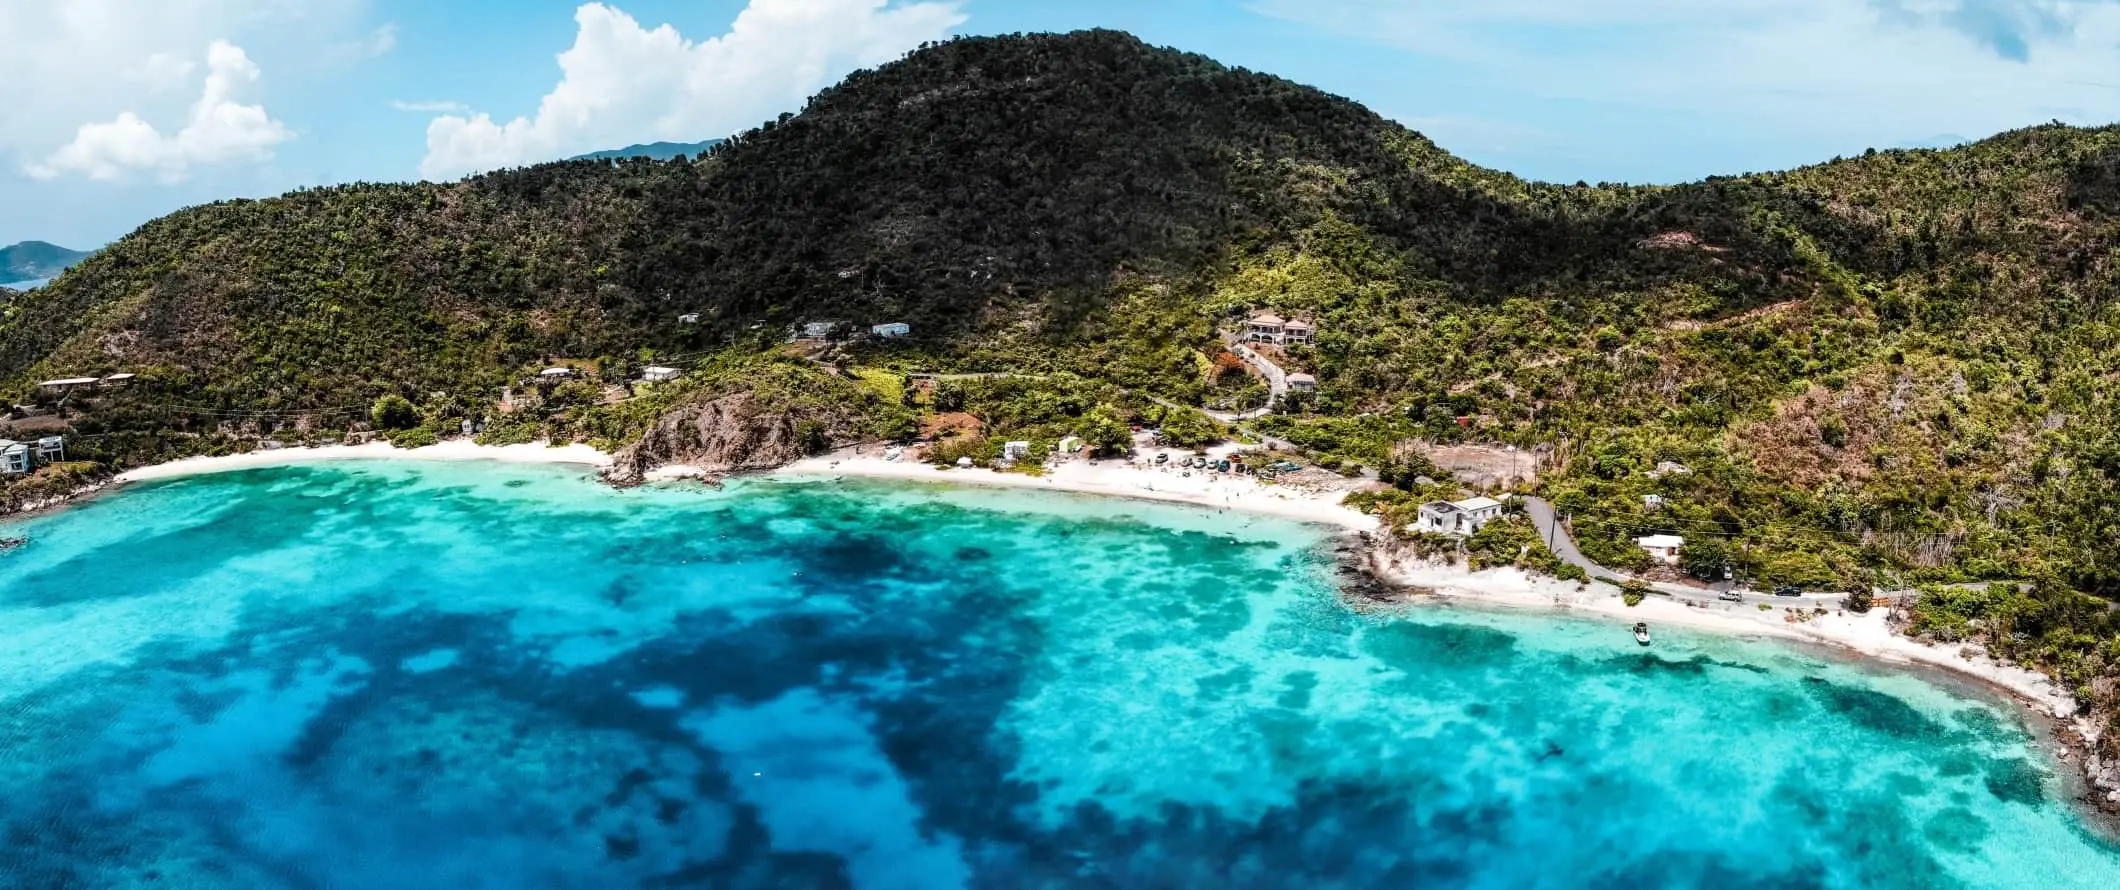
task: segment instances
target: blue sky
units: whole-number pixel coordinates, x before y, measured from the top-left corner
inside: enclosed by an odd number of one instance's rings
[[[0,82],[12,86],[0,108],[0,244],[32,238],[89,248],[117,238],[151,217],[197,202],[357,180],[453,179],[466,173],[656,139],[696,140],[727,134],[789,109],[849,71],[946,35],[1111,27],[1358,99],[1474,161],[1543,180],[1665,182],[1791,166],[1876,148],[1947,141],[2055,119],[2087,125],[2120,121],[2120,2],[2108,0],[1236,0],[396,0],[0,0]]]

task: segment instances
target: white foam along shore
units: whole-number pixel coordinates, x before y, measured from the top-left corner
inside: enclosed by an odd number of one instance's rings
[[[1610,585],[1588,585],[1533,576],[1516,568],[1471,572],[1463,568],[1410,559],[1401,560],[1380,549],[1373,554],[1373,570],[1386,581],[1433,591],[1440,599],[1506,606],[1538,608],[1615,619],[1617,624],[1647,623],[1652,627],[1675,626],[1733,635],[1777,638],[1830,646],[1888,664],[1919,665],[1946,670],[2007,691],[2054,718],[2068,720],[2077,713],[2074,697],[2041,672],[1996,662],[1979,646],[1931,645],[1894,632],[1887,623],[1887,611],[1881,607],[1864,614],[1837,611],[1795,622],[1781,607],[1763,611],[1751,604],[1694,605],[1655,595],[1630,608]],[[2076,721],[2079,731],[2097,732],[2083,721]]]
[[[1762,612],[1754,606],[1693,606],[1657,596],[1629,608],[1612,588],[1536,577],[1515,568],[1472,572],[1460,567],[1401,558],[1385,546],[1372,551],[1372,570],[1386,582],[1433,591],[1438,597],[1476,603],[1545,609],[1661,626],[1678,626],[1733,635],[1780,638],[1833,646],[1886,663],[1926,665],[1951,671],[2007,690],[2060,718],[2075,713],[2074,697],[2037,671],[1996,663],[1977,647],[1930,646],[1891,631],[1880,608],[1864,615],[1830,614],[1799,622],[1788,621],[1782,608]],[[774,472],[785,477],[847,476],[1054,491],[1170,502],[1306,521],[1358,532],[1379,532],[1378,519],[1338,503],[1344,493],[1264,484],[1250,478],[1141,466],[1119,461],[1061,463],[1040,476],[975,469],[946,469],[911,460],[888,461],[879,454],[843,453],[796,462]],[[385,443],[282,449],[183,460],[129,471],[115,481],[132,482],[282,465],[360,459],[469,460],[607,466],[611,456],[584,444],[553,447],[540,443],[491,447],[458,440],[416,449],[397,449]],[[669,466],[650,473],[651,482],[704,475],[694,467]]]
[[[452,440],[429,446],[405,450],[380,441],[363,444],[263,450],[223,456],[196,457],[130,470],[112,480],[117,483],[137,482],[250,469],[331,461],[389,459],[440,461],[486,460],[515,463],[609,465],[611,456],[585,444],[576,444],[554,447],[539,443],[499,446],[479,445],[468,440]]]
[[[1339,503],[1343,492],[1305,490],[1292,486],[1266,484],[1249,477],[1178,469],[1174,467],[1150,468],[1118,460],[1061,462],[1038,476],[973,468],[943,468],[908,459],[891,462],[878,454],[845,453],[803,460],[776,471],[776,475],[801,477],[848,476],[1054,491],[1152,500],[1281,517],[1357,531],[1377,531],[1378,519]],[[671,467],[654,474],[650,478],[679,478],[697,472],[685,467]]]

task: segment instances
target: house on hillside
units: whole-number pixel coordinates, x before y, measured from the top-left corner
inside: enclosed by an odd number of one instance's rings
[[[60,436],[44,436],[37,441],[35,449],[35,459],[37,463],[44,464],[60,462],[64,460],[64,439]]]
[[[1470,535],[1489,522],[1501,517],[1504,506],[1498,501],[1485,497],[1476,497],[1452,502],[1432,502],[1419,507],[1416,530],[1421,532],[1454,535]]]
[[[0,475],[11,475],[28,473],[31,467],[31,453],[29,444],[8,440],[0,440]]]
[[[1677,565],[1686,539],[1680,536],[1664,534],[1636,538],[1637,545],[1647,552],[1652,559],[1667,565]]]
[[[1315,327],[1311,324],[1300,320],[1284,319],[1270,312],[1252,316],[1248,321],[1245,337],[1246,341],[1271,343],[1279,345],[1308,344],[1314,342]]]
[[[656,383],[673,381],[679,379],[684,373],[679,369],[660,366],[651,366],[644,369],[642,378],[645,382]]]
[[[579,375],[576,369],[569,367],[552,367],[541,371],[539,376],[545,381],[556,381],[575,377]]]
[[[902,322],[893,322],[875,325],[870,329],[875,336],[885,338],[898,338],[910,335],[910,325]]]
[[[1003,458],[1008,461],[1013,462],[1024,460],[1029,456],[1031,445],[1030,441],[1010,441],[1005,443],[1003,451]]]
[[[687,313],[679,316],[678,320],[680,324],[689,325],[697,325],[702,317],[699,313]]]
[[[806,322],[800,327],[797,339],[821,340],[830,338],[840,330],[842,323],[834,320],[819,320]]]
[[[115,373],[103,377],[100,382],[100,387],[113,388],[127,386],[136,379],[136,375],[132,373]]]
[[[1306,373],[1295,373],[1287,376],[1288,387],[1293,390],[1303,392],[1314,392],[1317,388],[1317,379],[1313,375]]]
[[[65,394],[77,388],[87,387],[92,388],[99,384],[99,378],[89,377],[67,378],[43,381],[37,384],[42,391],[58,394]]]

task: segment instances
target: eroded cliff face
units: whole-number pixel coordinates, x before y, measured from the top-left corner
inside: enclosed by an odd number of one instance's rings
[[[697,466],[709,480],[735,472],[775,468],[856,438],[853,428],[840,418],[777,406],[749,391],[738,391],[675,407],[660,417],[638,442],[619,451],[605,475],[615,485],[638,485],[655,468],[668,465]]]

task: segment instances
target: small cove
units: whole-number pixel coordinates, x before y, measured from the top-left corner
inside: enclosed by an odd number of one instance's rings
[[[614,491],[567,467],[377,461],[257,470],[145,484],[20,524],[35,540],[0,565],[0,797],[10,844],[0,884],[294,887],[821,886],[2109,887],[2120,880],[2120,855],[2060,799],[2062,783],[2007,704],[1919,675],[1872,670],[1796,646],[1668,631],[1646,652],[1608,622],[1470,609],[1354,611],[1336,595],[1325,531],[1281,520],[1111,499],[862,481]]]

